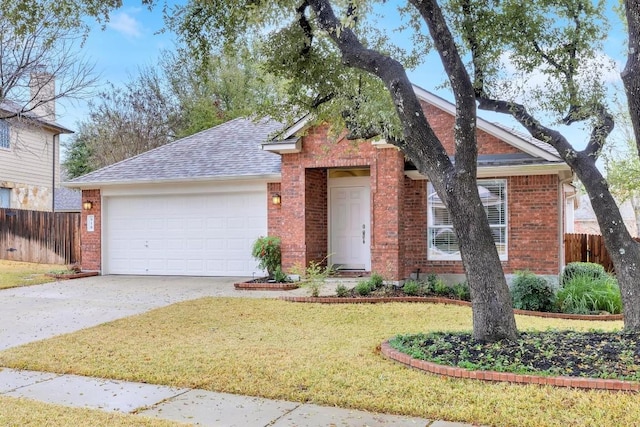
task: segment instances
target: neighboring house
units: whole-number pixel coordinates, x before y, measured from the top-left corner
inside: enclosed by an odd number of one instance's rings
[[[400,280],[420,274],[434,273],[458,278],[464,271],[448,213],[428,182],[396,147],[381,141],[355,143],[328,137],[328,126],[311,126],[307,117],[269,140],[280,126],[274,122],[237,119],[70,181],[65,185],[82,189],[87,210],[83,210],[82,245],[82,268],[109,274],[205,275],[233,275],[248,276],[260,274],[250,253],[253,241],[261,235],[276,235],[282,238],[282,262],[285,270],[328,258],[333,265],[346,270],[379,272],[389,280]],[[506,274],[525,269],[556,277],[563,265],[563,235],[565,231],[565,208],[573,194],[572,171],[548,145],[478,118],[479,167],[478,172],[479,188]],[[432,125],[451,155],[453,149],[454,105],[416,86],[416,92]]]
[[[59,187],[59,135],[72,132],[55,122],[55,101],[40,102],[45,99],[52,99],[55,82],[49,74],[32,77],[31,97],[35,106],[33,110],[18,117],[3,119],[3,117],[10,117],[21,111],[22,106],[8,100],[0,101],[0,207],[46,211],[52,211],[54,207],[54,188]],[[45,82],[42,86],[38,86],[38,82]]]
[[[575,212],[574,217],[574,228],[572,232],[576,233],[593,234],[601,234],[600,228],[599,226],[588,195],[584,194],[579,197],[578,208]],[[631,202],[627,200],[623,204],[618,203],[618,204],[622,218],[631,236],[635,237],[639,236],[636,222],[635,213]]]

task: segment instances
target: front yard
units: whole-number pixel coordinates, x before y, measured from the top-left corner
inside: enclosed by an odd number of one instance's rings
[[[0,366],[79,374],[251,395],[360,409],[490,425],[539,426],[634,425],[640,417],[640,394],[590,391],[445,378],[406,368],[380,356],[380,342],[394,335],[442,330],[471,330],[471,309],[464,307],[424,304],[335,305],[297,304],[274,300],[206,298],[182,303],[75,333],[1,352]],[[586,322],[516,316],[521,330],[543,330],[550,328],[581,330],[599,329],[606,330],[620,329],[623,322]]]
[[[4,289],[16,287],[40,284],[54,281],[57,279],[45,275],[53,271],[65,270],[67,268],[64,265],[40,264],[5,260],[0,260],[0,289]]]
[[[0,396],[0,426],[38,426],[57,427],[80,426],[90,425],[94,427],[157,427],[184,426],[184,424],[119,413],[110,413],[98,410],[65,407],[60,405],[54,405],[23,399]]]

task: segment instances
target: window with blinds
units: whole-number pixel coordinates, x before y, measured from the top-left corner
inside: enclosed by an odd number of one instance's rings
[[[10,148],[10,139],[9,125],[7,121],[5,120],[0,119],[0,148]]]
[[[440,199],[430,182],[428,188],[428,260],[461,260],[459,246],[449,213]],[[502,260],[507,260],[507,213],[506,180],[477,180],[478,189],[481,200],[484,207],[498,252]]]

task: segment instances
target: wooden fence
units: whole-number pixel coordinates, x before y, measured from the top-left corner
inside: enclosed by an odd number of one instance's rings
[[[613,263],[605,246],[603,237],[601,235],[587,234],[565,234],[564,240],[565,248],[565,263],[576,262],[591,262],[603,265],[606,271],[614,272]],[[637,237],[635,240],[639,240]]]
[[[80,230],[81,222],[80,213],[58,213],[0,208],[0,259],[41,263],[58,264],[72,264],[80,261]]]

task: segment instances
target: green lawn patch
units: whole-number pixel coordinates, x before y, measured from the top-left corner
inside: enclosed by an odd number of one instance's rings
[[[156,427],[183,426],[186,424],[133,415],[80,408],[73,408],[60,405],[55,405],[26,399],[0,396],[0,426],[38,426],[57,427],[80,426],[105,427],[131,427],[135,426]]]
[[[277,300],[226,298],[206,298],[177,304],[75,333],[0,352],[0,365],[13,367],[111,378],[250,395],[358,409],[488,425],[515,426],[571,426],[634,425],[640,417],[640,395],[634,394],[580,390],[446,378],[411,369],[387,359],[380,354],[380,344],[391,336],[439,331],[460,332],[471,330],[471,310],[467,307],[426,304],[391,303],[382,305],[348,305],[294,304]],[[622,322],[588,322],[516,316],[519,329],[544,331],[550,328],[587,331],[593,328],[609,331],[622,328]]]
[[[64,266],[59,265],[30,263],[5,260],[0,260],[0,289],[4,289],[16,287],[40,284],[51,282],[57,279],[46,275],[53,271],[65,270]]]

